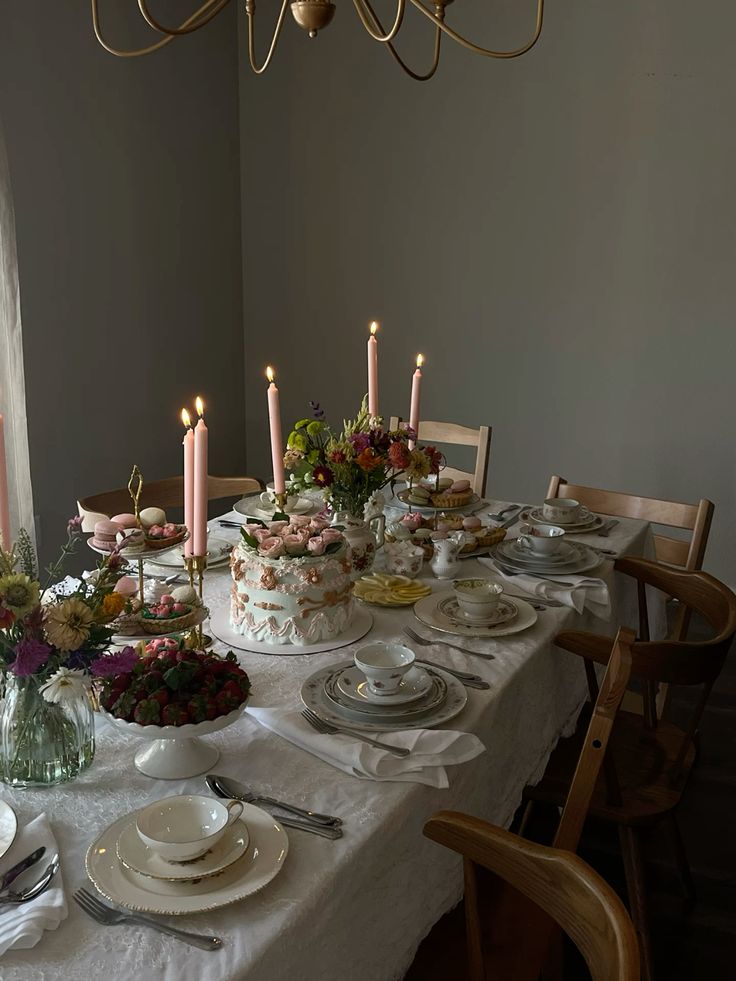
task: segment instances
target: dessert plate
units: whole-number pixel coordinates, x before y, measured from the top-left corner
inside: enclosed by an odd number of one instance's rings
[[[16,837],[18,825],[16,814],[10,805],[4,801],[0,800],[0,859],[10,849]]]
[[[263,520],[270,519],[279,508],[275,505],[267,507],[263,506],[259,498],[244,498],[234,504],[233,509],[243,516],[248,517],[254,515]],[[316,513],[318,509],[317,504],[308,497],[299,497],[296,504],[292,507],[285,508],[284,513],[289,514],[304,515]]]
[[[165,634],[158,635],[143,631],[142,627],[138,632],[131,634],[114,634],[112,640],[113,644],[120,646],[124,646],[142,641],[147,642],[157,638],[166,636],[177,637],[189,633],[206,619],[209,614],[208,608],[203,606],[198,613],[194,620],[186,627],[179,630],[173,630],[169,631]]]
[[[325,680],[324,691],[334,710],[349,720],[382,721],[407,721],[420,719],[441,706],[447,696],[447,688],[443,680],[435,674],[431,675],[431,686],[427,694],[414,702],[395,705],[378,705],[366,702],[359,704],[341,692],[336,683],[339,670]]]
[[[223,836],[203,855],[191,861],[178,863],[166,861],[143,842],[138,833],[134,814],[122,831],[116,843],[116,851],[119,861],[129,870],[147,877],[174,882],[185,882],[207,878],[223,871],[243,856],[248,848],[249,836],[247,826],[239,819],[227,828]]]
[[[480,620],[470,617],[460,606],[453,594],[440,601],[438,608],[447,619],[463,625],[493,627],[502,625],[511,621],[518,615],[518,607],[509,599],[501,597],[496,608],[491,616],[485,620]]]
[[[225,565],[229,562],[231,552],[233,545],[223,539],[215,538],[208,538],[207,568],[212,568]],[[185,568],[184,551],[182,546],[167,552],[163,557],[149,556],[147,561],[158,566],[181,570]]]
[[[127,814],[110,825],[88,848],[85,863],[87,874],[101,895],[110,901],[131,910],[163,915],[180,915],[214,910],[238,901],[258,892],[280,872],[288,852],[289,840],[283,828],[271,815],[252,805],[245,803],[242,816],[249,830],[250,841],[243,857],[216,876],[188,882],[170,882],[141,875],[126,868],[118,861],[116,843],[126,825],[135,820],[134,815]]]
[[[422,668],[417,666],[412,668],[403,678],[396,693],[381,695],[377,695],[371,691],[366,678],[356,667],[350,667],[340,671],[336,677],[336,683],[340,692],[359,705],[371,704],[378,705],[400,705],[412,702],[425,696],[432,687],[432,680],[428,673]]]
[[[523,600],[515,598],[514,603],[518,611],[516,616],[508,622],[490,626],[464,623],[452,618],[440,608],[444,601],[449,600],[455,601],[454,593],[448,592],[435,593],[418,602],[414,608],[414,615],[426,625],[441,632],[462,636],[492,639],[521,632],[534,624],[537,619],[537,614],[531,605]]]
[[[473,493],[470,499],[465,503],[461,505],[452,507],[436,507],[432,505],[418,505],[408,501],[408,491],[404,490],[397,493],[393,501],[389,502],[389,506],[399,507],[408,510],[417,512],[421,514],[433,514],[441,512],[463,511],[470,508],[477,509],[485,503],[477,494]]]
[[[578,556],[573,544],[564,541],[559,544],[557,552],[550,555],[544,555],[534,552],[529,548],[519,545],[517,538],[499,543],[501,551],[507,553],[510,557],[522,561],[558,564],[575,560]]]
[[[597,515],[587,510],[583,518],[575,522],[555,521],[545,518],[541,507],[535,507],[521,513],[521,520],[529,520],[537,524],[541,524],[553,526],[563,527],[568,531],[591,531],[596,529],[603,524],[603,519]]]
[[[354,585],[354,595],[363,602],[384,607],[398,607],[411,605],[418,599],[431,592],[431,587],[405,576],[374,573],[361,577]]]
[[[331,640],[309,645],[272,644],[250,639],[246,636],[237,632],[230,624],[230,610],[229,603],[225,603],[210,617],[210,630],[220,642],[241,651],[279,656],[309,655],[338,649],[355,642],[367,634],[373,624],[373,617],[370,611],[361,606],[356,605],[353,621],[344,633]]]
[[[144,547],[140,549],[126,549],[121,551],[120,554],[126,561],[130,561],[142,559],[148,561],[153,557],[159,557],[170,552],[179,547],[189,538],[188,532],[183,539],[178,539],[174,544],[154,549]],[[105,556],[109,556],[110,552],[92,545],[92,538],[87,538],[87,544],[92,550],[101,555]]]
[[[460,713],[467,703],[467,691],[459,680],[438,669],[429,669],[428,673],[442,679],[447,693],[440,703],[431,708],[399,715],[398,708],[392,713],[387,706],[382,712],[368,713],[342,707],[328,696],[325,685],[338,669],[350,667],[350,661],[338,666],[323,668],[306,679],[301,689],[302,702],[322,719],[339,727],[347,724],[356,729],[373,732],[426,728],[442,725]]]
[[[603,561],[603,557],[592,549],[581,543],[572,543],[578,553],[578,558],[574,561],[565,563],[547,565],[542,563],[536,564],[525,563],[510,556],[497,546],[492,552],[492,557],[503,570],[516,574],[522,573],[552,576],[578,575],[596,568]]]

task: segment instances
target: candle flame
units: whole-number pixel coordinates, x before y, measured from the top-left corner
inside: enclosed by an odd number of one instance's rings
[[[273,368],[269,365],[266,369],[266,376],[269,382],[272,383],[274,382],[275,374]]]
[[[416,364],[417,368],[421,368],[423,366],[424,362],[424,357],[422,354],[418,354],[416,360]]]
[[[190,416],[187,410],[184,407],[181,411],[181,419],[184,426],[188,428],[191,427],[191,421]]]
[[[197,413],[200,418],[203,417],[204,408],[204,404],[201,397],[197,396],[195,400],[195,405]]]
[[[372,336],[375,336],[377,330],[379,325],[378,322],[374,321],[370,324],[370,332]]]

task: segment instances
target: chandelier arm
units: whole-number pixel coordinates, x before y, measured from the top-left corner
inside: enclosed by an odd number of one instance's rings
[[[92,19],[94,32],[98,41],[103,48],[115,56],[125,58],[137,57],[151,53],[160,49],[172,41],[176,35],[169,35],[143,48],[128,50],[116,49],[106,42],[102,35],[100,26],[98,0],[91,0]],[[198,18],[201,13],[215,4],[220,0],[206,0],[203,6],[182,23],[181,28],[185,28]]]
[[[355,8],[364,27],[370,36],[375,40],[382,43],[388,43],[397,35],[402,23],[405,11],[405,4],[406,0],[398,0],[397,10],[395,20],[393,25],[387,34],[381,28],[381,34],[377,34],[372,27],[364,9],[364,4],[365,0],[353,0]],[[369,8],[369,9],[375,20],[375,13]],[[366,1],[365,6],[370,7]]]
[[[282,29],[285,15],[290,0],[283,0],[274,32],[265,60],[261,66],[257,66],[255,54],[254,27],[255,4],[254,0],[246,0],[246,11],[248,18],[248,54],[250,66],[255,74],[261,74],[268,68]]]
[[[191,18],[183,24],[175,28],[169,28],[159,23],[149,11],[146,0],[138,0],[138,4],[141,14],[149,26],[160,33],[171,36],[185,35],[201,28],[211,20],[228,4],[231,0],[208,0],[195,12],[196,22],[192,23]]]
[[[544,0],[537,0],[537,10],[535,31],[531,39],[523,46],[511,51],[495,51],[483,48],[473,43],[447,26],[419,0],[409,0],[417,9],[437,25],[438,29],[442,31],[458,43],[475,53],[488,57],[506,59],[514,58],[524,54],[532,48],[539,38],[541,34],[543,19]]]
[[[406,74],[415,80],[420,81],[426,81],[432,78],[437,69],[439,62],[441,46],[442,33],[438,26],[435,36],[434,58],[432,66],[426,73],[420,74],[414,71],[404,62],[391,41],[387,41],[386,44],[393,58]],[[378,30],[383,34],[386,34],[378,16],[372,7],[369,0],[362,0],[369,14]]]

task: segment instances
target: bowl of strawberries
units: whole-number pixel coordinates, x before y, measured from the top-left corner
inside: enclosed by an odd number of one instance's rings
[[[219,758],[219,750],[199,737],[221,730],[235,722],[243,713],[250,690],[250,680],[232,651],[223,657],[212,652],[186,648],[183,639],[157,638],[148,643],[131,672],[106,678],[99,696],[102,714],[113,726],[148,741],[135,752],[135,767],[147,776],[164,779],[183,779],[210,771]]]

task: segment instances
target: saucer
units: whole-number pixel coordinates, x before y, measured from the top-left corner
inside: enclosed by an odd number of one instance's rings
[[[456,598],[453,594],[445,598],[438,604],[438,610],[449,619],[473,627],[492,627],[507,623],[514,619],[518,613],[518,606],[508,598],[501,597],[496,608],[489,617],[482,619],[471,617],[460,606]]]
[[[147,877],[175,882],[198,880],[219,874],[243,856],[249,846],[249,834],[246,825],[239,819],[226,829],[223,835],[204,855],[187,862],[170,862],[165,860],[143,842],[138,834],[134,814],[124,827],[116,843],[117,856],[123,867]]]
[[[527,560],[531,562],[539,561],[545,564],[551,564],[564,563],[573,559],[577,554],[572,544],[565,542],[559,544],[556,552],[547,555],[535,552],[530,548],[518,545],[518,539],[514,539],[510,541],[502,543],[507,551],[511,552],[516,559]]]
[[[603,520],[596,514],[585,509],[582,519],[574,522],[564,521],[553,521],[545,517],[541,507],[537,507],[521,513],[522,520],[530,521],[536,524],[548,525],[563,527],[568,531],[572,532],[593,530],[599,527],[603,524]]]
[[[451,592],[435,592],[421,600],[414,606],[414,616],[427,626],[442,633],[468,637],[494,638],[518,633],[532,626],[537,620],[537,613],[529,603],[520,599],[514,599],[514,605],[518,607],[518,615],[508,622],[495,625],[487,625],[467,624],[448,614],[447,609],[453,610],[453,606],[444,604],[449,600],[456,604],[455,595]]]
[[[359,704],[368,702],[372,704],[397,705],[415,701],[426,695],[432,687],[432,681],[428,673],[418,666],[413,666],[402,679],[395,693],[378,695],[371,691],[366,678],[356,667],[349,667],[339,673],[336,681],[339,691],[353,701]]]

